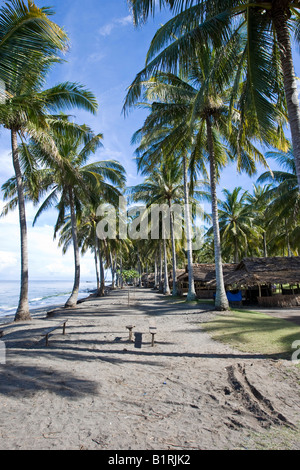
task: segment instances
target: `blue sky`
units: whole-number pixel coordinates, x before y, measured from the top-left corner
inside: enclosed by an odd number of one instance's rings
[[[150,42],[159,25],[168,19],[169,15],[166,11],[156,15],[155,19],[150,18],[147,24],[139,28],[134,27],[126,0],[35,0],[38,6],[52,6],[55,12],[54,21],[65,28],[70,38],[70,49],[64,58],[67,62],[54,68],[47,82],[47,86],[67,80],[81,83],[91,90],[96,96],[99,103],[99,113],[95,116],[76,110],[71,111],[78,123],[85,123],[90,125],[96,133],[100,132],[104,134],[104,148],[96,153],[94,160],[111,159],[119,160],[126,168],[128,186],[133,185],[140,181],[133,158],[134,149],[130,143],[132,135],[141,125],[146,114],[144,110],[134,110],[125,119],[121,112],[127,88],[133,80],[136,74],[143,68],[146,55]],[[53,228],[56,212],[51,211],[41,217],[37,225],[33,229],[31,225],[36,209],[29,205],[27,209],[29,235],[30,279],[73,279],[73,262],[72,249],[62,258],[61,250],[57,248],[57,242],[53,242]],[[0,279],[19,279],[19,240],[18,213],[14,212],[4,219],[0,219]],[[10,137],[8,132],[1,128],[0,133],[0,187],[13,173],[10,154]],[[229,167],[224,173],[221,182],[221,188],[227,186],[230,190],[239,185],[251,190],[252,180],[246,176],[237,175],[234,167]],[[85,255],[82,260],[82,279],[94,279],[93,256]],[[3,205],[2,197],[0,194],[0,211]],[[295,57],[296,69],[298,66],[298,57]]]

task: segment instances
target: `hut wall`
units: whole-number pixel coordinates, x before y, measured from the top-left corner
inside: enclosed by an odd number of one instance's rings
[[[281,308],[287,307],[300,306],[300,295],[284,295],[278,294],[271,297],[263,297],[258,298],[258,304],[263,307],[283,307]]]
[[[213,299],[214,297],[214,292],[216,291],[212,290],[203,288],[197,288],[195,289],[197,298],[202,299]]]
[[[188,282],[181,281],[177,283],[177,291],[178,295],[180,295],[182,296],[183,294],[188,292]]]

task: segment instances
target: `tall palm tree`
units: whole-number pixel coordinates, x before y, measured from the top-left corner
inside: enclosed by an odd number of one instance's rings
[[[243,191],[241,195],[242,187],[237,187],[231,192],[225,188],[223,191],[225,198],[219,202],[219,208],[220,232],[223,249],[227,254],[236,263],[238,263],[242,257],[247,256],[247,253],[250,243],[258,243],[261,236],[262,231],[257,223],[256,225],[255,214],[251,205],[247,204],[247,199],[248,195],[247,191]]]
[[[120,193],[116,188],[124,186],[125,180],[125,170],[117,161],[109,160],[87,163],[88,159],[102,144],[102,134],[94,134],[87,125],[78,126],[74,124],[63,134],[59,132],[52,131],[53,139],[62,164],[54,166],[48,170],[41,185],[43,190],[50,192],[40,207],[34,219],[34,223],[43,211],[47,210],[52,204],[58,208],[58,216],[54,231],[55,236],[65,223],[65,218],[68,210],[70,215],[73,245],[75,270],[73,290],[65,305],[67,307],[74,307],[77,302],[80,280],[80,260],[77,227],[77,221],[80,217],[84,204],[90,204],[94,207],[102,202],[100,198],[103,197],[104,201],[119,197]],[[44,149],[40,148],[40,145],[33,142],[30,149],[34,155],[44,154]],[[81,133],[77,132],[81,127]]]
[[[68,82],[57,85],[44,91],[43,87],[47,73],[53,64],[59,60],[55,57],[44,57],[39,51],[27,56],[27,62],[22,65],[12,64],[17,73],[10,79],[6,81],[7,98],[5,102],[0,103],[0,124],[10,131],[11,137],[12,157],[16,180],[18,195],[21,247],[21,288],[18,308],[14,320],[25,320],[30,318],[28,299],[28,263],[27,230],[24,191],[22,177],[22,172],[19,159],[18,138],[22,142],[28,136],[40,141],[41,146],[51,145],[51,139],[48,131],[50,122],[47,118],[49,112],[54,112],[65,107],[71,108],[75,106],[83,108],[95,114],[97,107],[97,103],[93,94],[80,85]],[[59,156],[53,154],[53,159]]]
[[[153,169],[148,177],[144,182],[128,189],[132,196],[132,198],[135,202],[141,201],[147,203],[147,207],[150,207],[154,204],[166,204],[169,209],[169,219],[171,240],[172,252],[173,285],[172,292],[173,297],[177,295],[176,284],[176,256],[175,239],[174,216],[172,212],[172,205],[181,203],[184,196],[182,181],[183,177],[182,169],[179,162],[179,159],[173,156],[162,161],[158,167]],[[164,253],[166,256],[166,241],[164,236]],[[168,286],[165,285],[165,294],[168,290]],[[165,274],[165,283],[167,280]]]
[[[269,203],[266,209],[265,217],[269,222],[270,230],[273,231],[273,237],[272,244],[274,250],[277,244],[287,248],[287,252],[290,257],[292,248],[298,252],[299,240],[300,197],[296,171],[296,165],[292,148],[287,152],[268,152],[265,157],[275,160],[282,169],[270,172],[263,173],[258,179],[258,183],[269,183],[269,188],[267,192],[269,199]]]
[[[186,69],[189,61],[204,43],[211,41],[215,47],[221,47],[240,31],[244,38],[244,49],[238,59],[237,78],[245,69],[246,73],[245,87],[242,89],[240,107],[252,107],[252,119],[256,120],[261,133],[265,135],[269,125],[273,126],[276,120],[271,104],[279,100],[280,106],[286,102],[296,165],[297,182],[300,188],[300,117],[299,96],[292,55],[292,39],[299,44],[300,36],[300,4],[293,0],[276,0],[251,2],[250,0],[179,0],[163,0],[158,3],[154,0],[129,0],[136,23],[145,22],[150,13],[154,14],[156,8],[168,7],[175,16],[159,29],[154,38],[149,50],[145,69],[138,74],[134,94],[139,94],[139,84],[159,68],[172,72],[178,65]]]
[[[271,184],[267,184],[261,185],[257,183],[253,185],[253,190],[252,194],[249,193],[246,197],[249,206],[255,218],[255,225],[259,227],[262,233],[263,245],[263,249],[255,247],[259,249],[259,253],[266,257],[268,256],[268,242],[272,232],[271,227],[271,219],[268,215],[268,205],[272,199],[272,195],[270,194]]]
[[[152,101],[152,111],[145,125],[149,141],[153,138],[152,155],[157,157],[158,151],[163,145],[171,152],[179,148],[186,149],[188,144],[191,149],[191,156],[190,163],[195,172],[202,170],[207,161],[209,167],[216,270],[217,286],[216,307],[220,309],[229,308],[223,281],[221,246],[218,213],[217,184],[220,168],[226,164],[230,159],[236,159],[238,170],[253,174],[256,161],[266,164],[263,154],[252,144],[252,138],[256,136],[256,127],[235,109],[231,107],[230,98],[231,94],[230,79],[235,71],[234,67],[227,69],[226,84],[223,74],[225,67],[223,62],[225,59],[210,48],[203,47],[196,61],[190,62],[188,73],[177,76],[169,73],[157,73],[155,77],[149,80],[152,97],[156,92],[156,102]],[[166,135],[163,140],[157,138],[155,132],[155,124],[159,129],[159,133],[166,125]],[[228,50],[229,55],[239,54],[239,46],[238,42]],[[149,153],[145,152],[144,158],[149,158]],[[239,132],[243,123],[243,133]],[[145,87],[148,83],[141,83]]]

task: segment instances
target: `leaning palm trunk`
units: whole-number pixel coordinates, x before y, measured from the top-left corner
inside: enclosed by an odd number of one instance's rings
[[[292,55],[292,51],[288,21],[287,13],[281,8],[280,1],[277,10],[274,7],[273,20],[279,45],[281,62],[287,107],[292,140],[293,151],[295,160],[297,180],[300,189],[300,113],[299,100],[297,86],[297,80],[295,74]]]
[[[212,131],[211,122],[208,116],[206,120],[207,128],[207,132],[210,167],[210,184],[212,204],[213,229],[214,235],[215,261],[216,287],[216,292],[215,305],[218,310],[228,310],[229,306],[224,284],[223,273],[221,250],[221,246],[219,226],[218,207],[216,185],[216,166]]]
[[[185,155],[183,159],[184,181],[184,186],[185,216],[185,221],[187,244],[187,250],[188,272],[188,278],[189,286],[187,296],[187,300],[194,300],[196,297],[194,282],[193,265],[192,249],[191,230],[190,220],[189,201],[188,175],[187,162],[187,158]]]
[[[72,235],[74,254],[74,258],[75,272],[73,289],[71,295],[67,301],[64,307],[72,307],[76,306],[78,298],[79,289],[80,283],[80,258],[78,242],[77,231],[77,225],[74,201],[72,188],[69,188],[69,195],[70,211],[71,219]]]
[[[31,319],[29,308],[28,297],[29,278],[28,271],[28,250],[27,229],[25,205],[25,201],[23,187],[22,176],[20,167],[18,154],[17,131],[13,129],[11,131],[11,138],[12,150],[13,164],[15,172],[17,185],[18,201],[19,213],[20,233],[21,255],[21,282],[19,302],[15,317],[15,321],[22,321]]]

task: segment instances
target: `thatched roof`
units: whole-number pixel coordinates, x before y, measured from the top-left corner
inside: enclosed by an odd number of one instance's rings
[[[178,279],[181,275],[185,274],[186,270],[187,269],[177,269],[176,272],[176,280],[178,280]],[[173,279],[173,271],[170,271],[169,276],[169,281],[172,281]]]
[[[210,282],[215,281],[215,264],[206,264],[193,264],[193,268],[194,280],[202,283],[205,285]],[[237,264],[223,264],[223,269],[224,275],[228,273],[233,271],[237,266]],[[188,277],[187,269],[185,273],[178,277],[178,281],[187,281]]]
[[[300,257],[268,257],[266,258],[246,258],[241,261],[233,272],[224,275],[224,280],[226,285],[247,286],[251,286],[267,284],[295,284],[300,283]]]
[[[265,258],[245,258],[238,264],[223,264],[223,273],[225,286],[246,287],[268,284],[300,284],[300,257],[269,257]],[[193,264],[194,280],[203,283],[203,286],[210,288],[216,288],[215,269],[215,264]],[[177,281],[187,281],[188,277],[187,271],[179,277]]]
[[[144,273],[142,276],[142,281],[145,282],[147,281],[152,282],[155,280],[155,275],[154,273],[150,273],[148,274]],[[176,272],[176,279],[178,279],[178,277],[186,272],[186,270],[184,269],[177,269]],[[169,271],[168,277],[169,281],[172,281],[173,277],[173,270]],[[162,277],[164,280],[164,272],[162,272]]]
[[[154,281],[155,276],[154,273],[144,273],[141,278],[143,282],[144,280],[144,282],[147,281]]]

